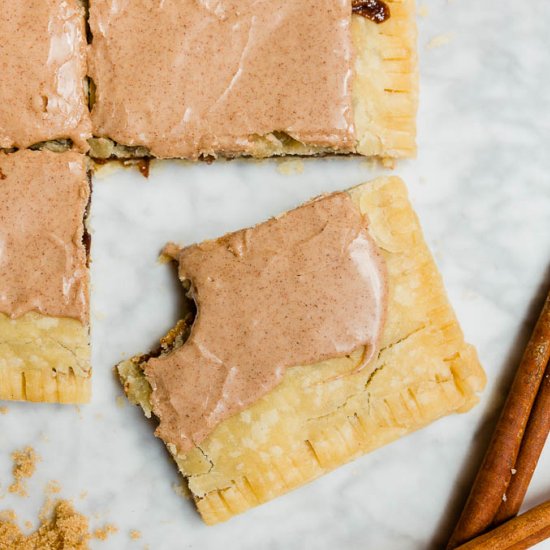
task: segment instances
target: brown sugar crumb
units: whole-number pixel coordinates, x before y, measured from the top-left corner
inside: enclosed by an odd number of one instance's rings
[[[13,519],[4,519],[4,516],[0,516],[0,549],[19,550],[89,550],[88,541],[90,537],[88,529],[88,521],[85,516],[75,511],[70,502],[61,500],[56,503],[52,516],[46,520],[42,520],[40,527],[34,532],[28,535],[23,534]]]
[[[2,522],[13,522],[17,521],[17,515],[14,510],[8,509],[10,510],[4,510],[0,511],[0,525],[1,523]]]
[[[130,533],[130,538],[133,540],[139,540],[141,537],[142,536],[140,531],[138,530],[131,530]]]
[[[5,415],[9,412],[9,411],[8,407],[4,406],[0,406],[0,414]]]
[[[60,493],[61,489],[61,484],[56,480],[50,480],[46,486],[45,493],[51,495]]]
[[[93,533],[93,537],[100,540],[105,540],[109,537],[108,536],[117,532],[118,532],[118,528],[115,525],[111,524],[106,524],[104,527],[96,529]]]
[[[39,513],[38,518],[42,523],[47,522],[53,513],[57,502],[48,496],[45,501]]]
[[[12,470],[14,481],[8,488],[9,492],[18,494],[20,496],[28,496],[25,480],[31,477],[34,473],[36,469],[36,464],[40,459],[39,455],[34,450],[32,447],[28,446],[22,450],[14,451],[11,456],[13,463],[13,468]]]

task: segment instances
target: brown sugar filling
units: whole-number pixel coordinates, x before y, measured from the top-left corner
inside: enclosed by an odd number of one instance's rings
[[[382,23],[389,19],[391,15],[388,4],[382,0],[353,0],[352,5],[352,13],[362,16],[378,24]]]

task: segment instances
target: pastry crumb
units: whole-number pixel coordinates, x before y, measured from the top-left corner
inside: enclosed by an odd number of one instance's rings
[[[84,490],[85,491],[81,491],[80,495],[79,493],[79,498],[82,500],[86,498],[88,496],[88,492]]]
[[[126,400],[125,396],[120,396],[120,395],[116,397],[116,406],[119,408],[124,408],[126,404],[127,400]]]
[[[33,525],[33,524],[30,520],[26,520],[24,523],[24,525],[25,529],[29,530],[32,529]]]
[[[454,36],[453,32],[445,34],[438,35],[433,38],[429,41],[427,45],[428,49],[433,49],[438,48],[447,44],[450,43]]]
[[[100,540],[105,540],[112,534],[118,532],[118,528],[113,524],[107,524],[101,528],[95,529],[93,533],[93,537]]]
[[[511,469],[511,474],[514,475],[517,473],[517,470],[514,468]]]
[[[13,463],[13,467],[12,471],[14,480],[12,484],[8,487],[9,492],[24,497],[28,496],[26,485],[26,479],[30,478],[34,473],[36,469],[36,463],[41,459],[32,447],[28,446],[21,450],[14,451],[11,456]]]
[[[88,522],[86,516],[78,513],[68,501],[60,500],[55,504],[53,512],[50,518],[42,520],[39,528],[28,535],[23,534],[17,525],[14,513],[7,518],[4,513],[0,513],[0,548],[12,550],[89,550],[88,541],[90,537],[88,529]],[[29,526],[30,522],[25,522],[25,527]]]
[[[297,175],[303,173],[304,169],[304,162],[300,159],[291,159],[287,160],[282,160],[277,163],[277,172],[283,175]]]
[[[142,536],[140,531],[138,530],[131,530],[130,533],[130,538],[133,540],[139,540],[141,537]]]
[[[0,406],[0,414],[5,415],[9,412],[9,408],[6,406]]]

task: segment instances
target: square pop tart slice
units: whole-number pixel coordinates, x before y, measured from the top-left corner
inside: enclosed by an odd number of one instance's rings
[[[76,152],[26,151],[0,155],[0,399],[69,403],[83,403],[90,400],[91,378],[89,341],[88,250],[89,238],[84,224],[90,196],[90,188],[86,157]]]
[[[90,25],[93,38],[89,57],[90,75],[94,84],[92,156],[100,158],[141,156],[185,158],[288,155],[349,154],[396,158],[414,156],[417,95],[416,37],[414,0],[370,0],[366,2],[346,0],[221,0],[216,2],[135,0],[131,1],[93,0],[90,9]]]
[[[471,409],[486,381],[474,348],[465,341],[401,179],[385,176],[343,192],[322,196],[263,224],[183,249],[168,245],[164,252],[179,263],[179,277],[196,306],[166,336],[157,350],[119,363],[117,371],[129,400],[158,420],[156,435],[164,441],[192,493],[198,509],[206,524],[215,524],[304,484],[349,461],[416,430],[445,415]]]

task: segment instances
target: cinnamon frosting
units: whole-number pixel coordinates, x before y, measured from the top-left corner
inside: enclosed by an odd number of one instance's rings
[[[9,154],[0,153],[0,311],[15,319],[28,311],[35,311],[50,316],[78,318],[85,325],[88,321],[88,280],[86,252],[83,242],[84,225],[83,220],[89,197],[89,190],[85,157],[74,152],[60,153],[27,150]]]
[[[91,125],[85,92],[86,60],[86,44],[84,11],[78,0],[27,0],[23,2],[0,0],[0,124],[0,148],[24,148],[42,141],[69,138],[82,150],[87,150],[87,139],[91,134]]]
[[[190,292],[197,306],[197,314],[188,339],[183,345],[161,356],[148,359],[143,368],[153,390],[151,398],[154,413],[160,420],[157,435],[183,452],[200,443],[220,422],[245,408],[277,385],[288,367],[311,364],[348,354],[364,346],[362,365],[366,364],[377,352],[387,308],[387,288],[385,264],[368,230],[368,222],[354,205],[349,195],[341,192],[319,198],[281,216],[254,227],[233,233],[217,240],[167,252],[178,259],[180,280],[190,282]]]
[[[217,152],[246,154],[258,137],[280,132],[308,145],[329,147],[334,150],[349,151],[355,145],[351,98],[352,56],[351,33],[351,4],[348,0],[118,0],[95,0],[91,3],[90,22],[93,39],[90,49],[89,70],[97,89],[92,114],[94,135],[110,138],[121,144],[147,146],[154,156],[192,158]]]

